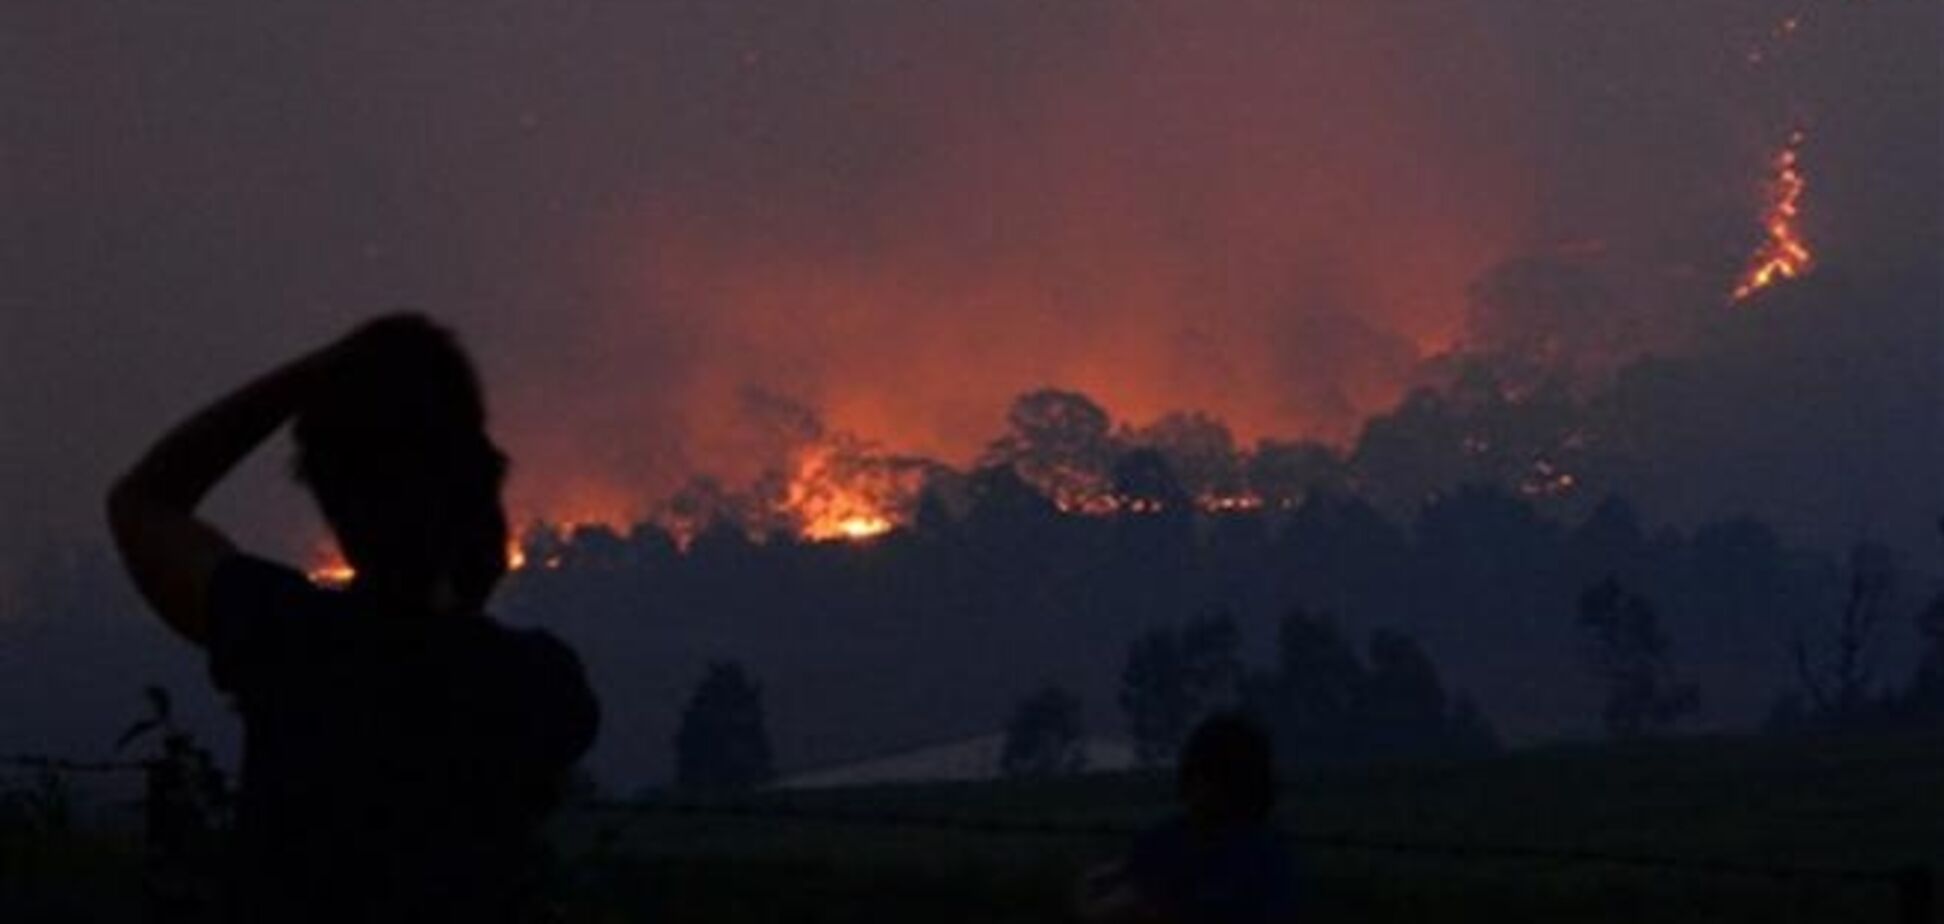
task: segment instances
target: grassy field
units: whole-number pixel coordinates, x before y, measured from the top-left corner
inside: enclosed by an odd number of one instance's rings
[[[1171,811],[1168,779],[1133,775],[1041,783],[902,786],[760,795],[739,801],[749,816],[583,809],[562,813],[555,829],[567,921],[608,921],[1059,921],[1078,872],[1121,851],[1130,832]],[[1863,739],[1774,741],[1723,739],[1667,741],[1616,749],[1533,749],[1490,761],[1325,768],[1288,780],[1280,819],[1298,838],[1509,846],[1660,856],[1685,862],[1889,871],[1915,862],[1944,867],[1944,734]],[[1308,920],[1375,922],[1500,921],[1597,922],[1897,922],[1895,889],[1884,883],[1636,869],[1611,863],[1354,849],[1314,842],[1300,852]],[[138,920],[140,853],[132,834],[83,831],[60,836],[0,837],[0,920]],[[1000,832],[867,822],[856,816],[888,813],[982,824],[1047,824],[1113,831]]]
[[[1569,748],[1526,751],[1486,762],[1323,768],[1288,781],[1280,817],[1300,837],[1463,845],[1497,845],[1663,857],[1691,863],[1888,871],[1914,863],[1944,865],[1944,735],[1838,740],[1707,739],[1659,742],[1617,749]],[[588,920],[626,920],[647,912],[662,920],[724,921],[797,920],[1058,921],[1078,872],[1117,853],[1126,841],[1113,835],[992,833],[803,819],[649,814],[578,813],[561,820],[561,844],[583,873],[578,914]],[[1638,869],[1610,863],[1346,849],[1318,844],[1301,853],[1310,919],[1318,921],[1626,921],[1897,922],[1895,889],[1887,884],[1806,877],[1713,874],[1700,869]],[[1139,828],[1170,811],[1169,781],[1149,775],[1048,783],[911,786],[770,795],[747,801],[810,814],[903,813],[960,819]]]

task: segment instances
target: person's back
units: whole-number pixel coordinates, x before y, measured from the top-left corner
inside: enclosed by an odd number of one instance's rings
[[[503,461],[484,433],[484,410],[468,362],[444,333],[416,319],[392,319],[374,325],[239,392],[178,428],[120,483],[111,497],[111,519],[130,574],[166,621],[208,649],[212,679],[235,701],[244,721],[244,759],[229,917],[245,921],[515,920],[532,912],[537,830],[572,764],[592,742],[597,710],[574,654],[549,634],[507,629],[484,616],[484,602],[504,571],[505,524],[498,497]],[[312,489],[357,575],[345,589],[321,589],[292,569],[241,553],[190,512],[214,481],[279,424],[295,417],[300,475]]]
[[[214,679],[235,697],[245,723],[245,761],[239,815],[236,899],[247,920],[320,920],[416,919],[432,911],[473,921],[518,917],[533,897],[533,829],[554,803],[562,773],[586,747],[593,731],[594,709],[573,654],[545,633],[512,631],[482,617],[460,620],[386,613],[356,592],[315,589],[300,573],[260,560],[237,556],[220,568],[213,583],[210,652]]]
[[[1295,863],[1285,838],[1269,821],[1276,794],[1269,739],[1254,723],[1238,715],[1215,715],[1198,725],[1184,747],[1176,784],[1186,812],[1142,833],[1122,862],[1092,871],[1080,883],[1074,910],[1081,919],[1102,924],[1166,922],[1170,924],[1283,924],[1296,916]]]

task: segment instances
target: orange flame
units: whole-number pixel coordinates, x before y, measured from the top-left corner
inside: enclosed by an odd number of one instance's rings
[[[316,563],[307,570],[307,576],[313,584],[326,587],[341,587],[348,586],[356,576],[356,570],[334,549],[329,549],[321,553]]]
[[[1802,200],[1807,184],[1801,168],[1799,150],[1805,139],[1805,133],[1799,129],[1791,133],[1786,143],[1773,160],[1774,176],[1769,185],[1769,204],[1764,217],[1765,239],[1752,256],[1748,268],[1731,296],[1738,302],[1782,281],[1798,278],[1813,268],[1814,256],[1800,227]]]
[[[886,534],[900,523],[899,507],[917,492],[917,484],[903,473],[845,466],[834,447],[818,445],[802,451],[779,506],[781,511],[795,523],[799,535],[811,541],[866,540]]]

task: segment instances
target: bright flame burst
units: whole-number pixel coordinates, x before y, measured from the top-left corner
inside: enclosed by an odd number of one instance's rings
[[[320,554],[318,562],[308,569],[307,574],[312,583],[328,587],[347,587],[356,576],[356,571],[334,548]]]
[[[862,469],[844,464],[844,457],[832,447],[816,445],[801,452],[780,504],[780,511],[795,522],[799,536],[812,541],[865,540],[886,534],[896,527],[898,501],[915,489],[899,471]]]
[[[1769,186],[1768,206],[1764,215],[1765,239],[1751,257],[1749,265],[1732,295],[1734,301],[1743,301],[1757,292],[1783,281],[1799,278],[1811,269],[1815,258],[1800,227],[1802,198],[1806,190],[1806,181],[1801,167],[1799,150],[1805,139],[1805,133],[1799,129],[1792,132],[1785,144],[1772,161],[1774,174]]]

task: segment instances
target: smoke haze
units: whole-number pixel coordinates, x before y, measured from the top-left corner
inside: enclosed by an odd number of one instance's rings
[[[1587,257],[1642,344],[1664,345],[1720,301],[1755,238],[1766,158],[1793,123],[1808,124],[1809,225],[1823,265],[1869,277],[1936,260],[1938,185],[1937,7],[1932,2],[1639,4],[1453,3],[652,3],[210,2],[194,8],[89,0],[14,4],[0,17],[5,100],[0,489],[11,526],[0,552],[13,562],[50,537],[92,536],[98,490],[167,421],[247,374],[392,305],[422,306],[459,327],[482,356],[516,472],[518,508],[563,518],[638,515],[697,472],[746,479],[771,460],[741,396],[772,392],[815,409],[830,426],[902,451],[964,463],[998,430],[1011,397],[1045,384],[1079,390],[1133,421],[1187,408],[1219,415],[1243,438],[1309,436],[1343,443],[1400,395],[1423,359],[1466,342],[1467,286],[1504,260],[1566,251]],[[221,500],[218,515],[249,540],[297,553],[317,535],[271,457]],[[1782,43],[1774,24],[1794,12],[1804,26]]]

